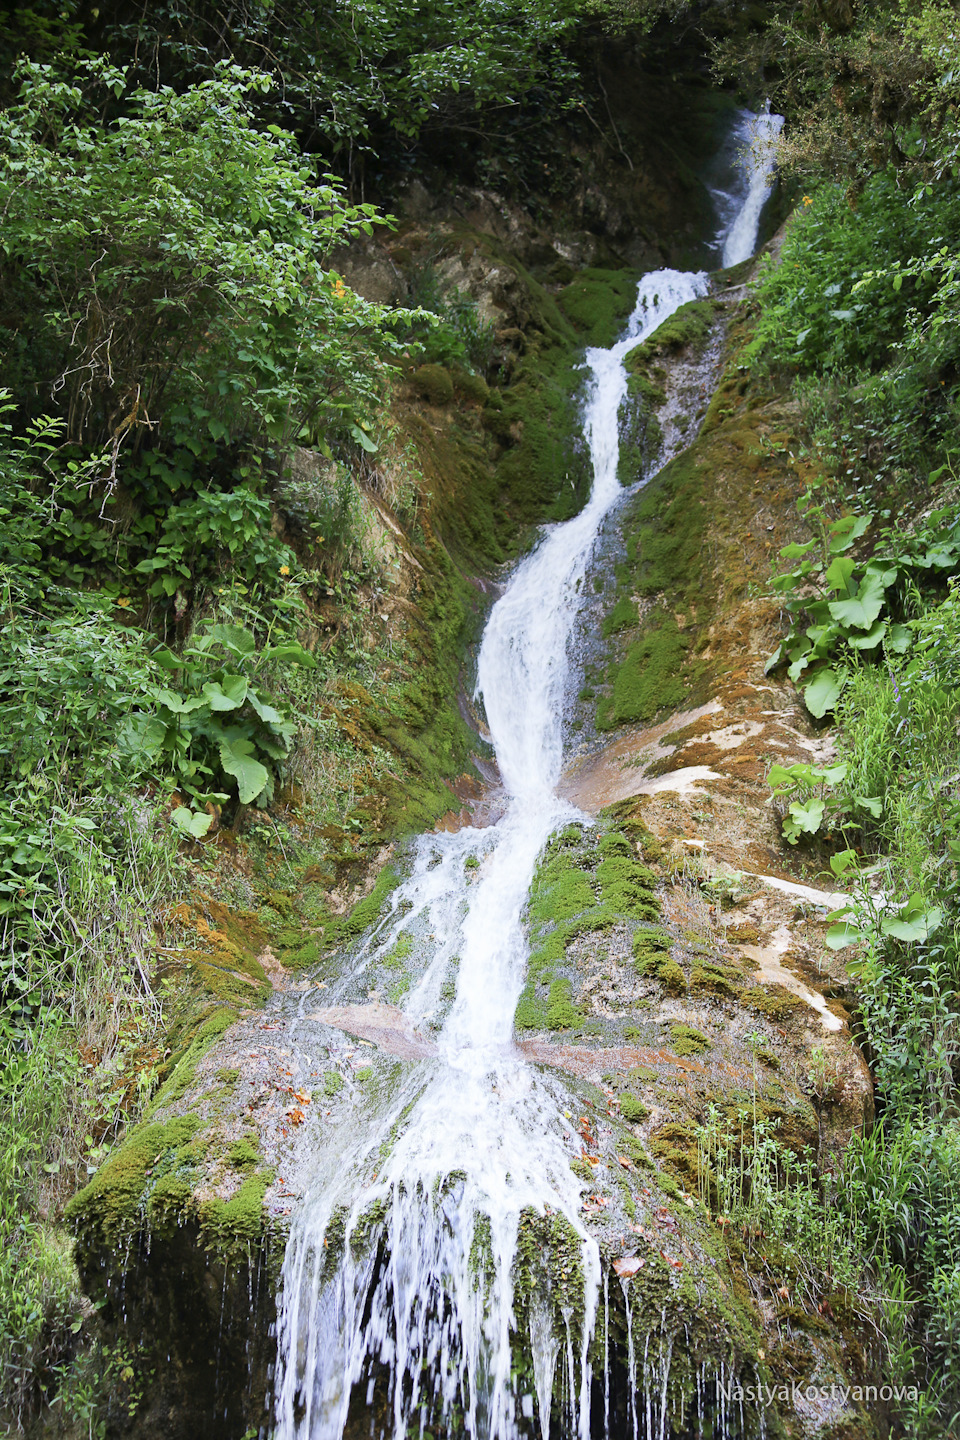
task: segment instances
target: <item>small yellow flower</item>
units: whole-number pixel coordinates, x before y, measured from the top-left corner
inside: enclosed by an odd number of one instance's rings
[[[804,206],[810,206],[813,202],[811,197],[806,195],[802,197],[802,202]]]
[[[116,604],[121,607],[126,608],[130,606],[131,602],[129,598],[125,597],[118,597]]]
[[[279,570],[280,575],[284,576],[288,576],[290,573],[290,567],[286,565],[282,565]]]

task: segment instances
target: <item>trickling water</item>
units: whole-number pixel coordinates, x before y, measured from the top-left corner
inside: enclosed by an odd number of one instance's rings
[[[376,1119],[318,1154],[316,1178],[292,1227],[284,1264],[278,1323],[277,1440],[341,1440],[354,1386],[366,1380],[369,1406],[379,1366],[389,1374],[389,1414],[378,1431],[400,1440],[460,1410],[466,1434],[479,1440],[512,1440],[536,1403],[542,1440],[549,1440],[554,1374],[562,1354],[571,1434],[589,1440],[591,1382],[588,1351],[597,1316],[601,1271],[599,1248],[580,1220],[581,1182],[570,1172],[560,1083],[525,1064],[512,1047],[513,1017],[524,981],[527,948],[521,917],[538,856],[552,831],[580,814],[554,794],[563,764],[561,722],[568,642],[587,565],[601,522],[623,493],[617,477],[618,414],[627,389],[622,357],[683,304],[707,293],[707,275],[663,270],[643,279],[625,337],[610,349],[586,352],[590,383],[584,422],[595,475],[591,498],[578,517],[547,529],[537,550],[520,564],[488,619],[478,660],[478,683],[509,804],[496,829],[420,837],[412,877],[395,896],[393,925],[380,954],[419,913],[440,938],[433,960],[403,1008],[413,1025],[430,1016],[458,957],[456,996],[438,1038],[438,1056],[415,1067]],[[524,1213],[546,1217],[579,1247],[584,1286],[578,1321],[566,1306],[560,1335],[546,1272],[528,1314],[535,1395],[516,1395],[511,1378],[511,1338],[516,1326],[512,1275]]]

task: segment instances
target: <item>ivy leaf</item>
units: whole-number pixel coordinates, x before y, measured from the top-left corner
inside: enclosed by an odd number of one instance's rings
[[[846,676],[839,676],[832,668],[824,667],[819,670],[804,690],[804,701],[811,714],[816,718],[823,718],[827,711],[834,708],[846,682]]]
[[[243,804],[250,804],[262,793],[269,783],[269,774],[265,767],[254,757],[254,745],[249,739],[238,738],[222,741],[219,746],[221,764],[224,771],[238,781],[239,800]]]

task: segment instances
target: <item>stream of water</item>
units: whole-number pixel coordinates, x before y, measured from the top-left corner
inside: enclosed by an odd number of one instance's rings
[[[475,1440],[512,1440],[537,1417],[543,1440],[548,1440],[554,1382],[563,1379],[566,1435],[590,1440],[592,1379],[588,1352],[603,1294],[600,1252],[581,1219],[581,1183],[571,1171],[562,1084],[523,1061],[513,1046],[513,1016],[524,981],[528,950],[522,916],[537,859],[552,831],[580,815],[555,795],[563,760],[562,717],[569,639],[588,562],[602,520],[624,494],[618,480],[618,415],[628,386],[622,358],[682,305],[708,293],[707,274],[663,270],[644,277],[626,333],[612,348],[587,350],[589,387],[583,420],[595,474],[590,500],[575,519],[547,528],[537,549],[519,565],[489,616],[479,653],[477,681],[509,804],[496,827],[420,837],[412,875],[396,894],[381,952],[418,917],[426,916],[435,943],[428,966],[403,1007],[411,1027],[430,1021],[455,973],[457,990],[438,1034],[436,1056],[418,1063],[380,1109],[375,1126],[358,1128],[318,1158],[316,1176],[291,1230],[283,1270],[278,1327],[276,1440],[341,1440],[356,1385],[371,1405],[377,1375],[389,1375],[389,1394],[370,1434],[403,1440],[460,1412],[465,1434]],[[511,1377],[511,1343],[516,1321],[512,1276],[523,1212],[563,1218],[580,1251],[583,1303],[559,1335],[545,1294],[530,1304],[528,1322],[534,1393],[518,1393]],[[728,216],[721,239],[725,265],[752,254],[773,160],[769,146],[752,151],[736,213]],[[775,117],[760,117],[761,129],[772,129]]]

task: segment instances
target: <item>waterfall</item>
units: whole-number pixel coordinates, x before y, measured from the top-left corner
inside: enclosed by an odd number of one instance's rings
[[[479,1440],[514,1440],[523,1421],[549,1440],[554,1373],[565,1383],[568,1434],[589,1440],[591,1377],[588,1355],[603,1277],[599,1249],[581,1219],[582,1184],[571,1171],[562,1084],[524,1062],[512,1044],[513,1015],[524,982],[527,953],[522,914],[537,859],[553,830],[580,814],[555,794],[562,763],[561,712],[568,667],[567,648],[591,551],[603,519],[623,494],[617,476],[619,411],[628,386],[622,358],[682,305],[708,292],[708,275],[664,270],[644,277],[626,333],[610,350],[587,350],[589,385],[583,420],[595,477],[589,502],[575,519],[547,528],[536,550],[519,565],[487,621],[479,656],[477,681],[509,803],[496,828],[424,836],[417,842],[413,874],[397,893],[386,948],[420,915],[439,939],[433,960],[403,1008],[411,1026],[434,1014],[441,987],[456,973],[456,994],[437,1037],[437,1055],[414,1066],[371,1123],[318,1149],[316,1176],[292,1225],[284,1262],[278,1321],[276,1440],[341,1440],[354,1388],[366,1384],[367,1406],[380,1394],[375,1434],[401,1440],[460,1411],[466,1435]],[[536,1373],[527,1393],[518,1393],[512,1378],[511,1341],[516,1325],[512,1278],[525,1215],[539,1217],[578,1250],[582,1289],[578,1321],[564,1311],[564,1334],[552,1332],[548,1274],[530,1305],[529,1328]],[[745,228],[737,244],[753,243],[760,205]]]
[[[740,171],[739,180],[724,204],[724,197],[719,197],[718,209],[727,212],[727,224],[722,227],[718,239],[722,247],[722,265],[729,268],[751,257],[756,246],[761,212],[769,196],[771,181],[775,170],[777,143],[784,121],[782,116],[771,114],[768,103],[764,111],[757,115],[741,111],[732,131],[732,138]]]

